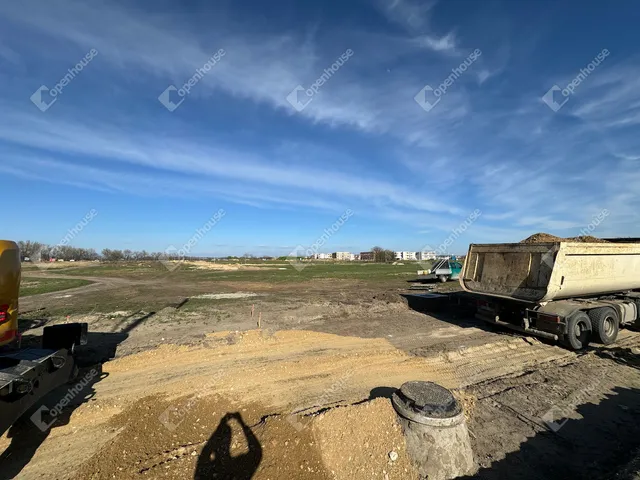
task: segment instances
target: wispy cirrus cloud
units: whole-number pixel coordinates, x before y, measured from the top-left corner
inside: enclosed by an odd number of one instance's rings
[[[437,1],[396,0],[389,1],[383,0],[374,0],[374,3],[388,21],[399,26],[411,36],[414,43],[422,48],[440,53],[453,54],[457,53],[456,49],[457,45],[455,34],[451,31],[443,35],[434,34],[431,18],[431,11],[437,3]]]
[[[308,163],[302,167],[284,154],[282,148],[273,152],[277,155],[269,160],[264,156],[221,145],[213,146],[192,141],[187,142],[167,135],[159,142],[155,132],[130,132],[108,124],[65,121],[44,116],[6,110],[0,122],[0,138],[9,145],[31,150],[36,149],[57,160],[57,169],[66,164],[69,170],[83,166],[107,166],[117,169],[126,166],[141,166],[156,172],[172,172],[193,176],[206,176],[219,179],[229,179],[276,189],[283,187],[300,192],[315,192],[322,195],[384,203],[417,210],[456,213],[461,211],[458,207],[434,199],[427,195],[416,194],[405,187],[386,181],[347,171],[325,170],[319,162],[310,158]],[[102,181],[109,177],[104,175],[85,170],[86,175]],[[18,156],[14,153],[11,157],[18,163],[29,162],[29,155]],[[118,183],[108,182],[106,186],[113,187]],[[273,194],[261,197],[268,201]],[[310,145],[305,151],[314,151]],[[191,181],[192,187],[200,183]],[[210,187],[203,190],[212,193]],[[224,195],[228,195],[228,189],[224,189]]]
[[[112,74],[118,71],[131,83],[137,80],[137,72],[157,78],[153,83],[161,93],[167,80],[180,84],[218,48],[224,48],[228,55],[215,67],[215,73],[205,77],[194,90],[193,97],[210,97],[221,91],[240,99],[245,99],[275,108],[289,115],[298,115],[311,122],[324,124],[331,127],[346,126],[363,132],[390,133],[406,141],[435,142],[439,132],[447,129],[446,123],[468,113],[467,99],[461,91],[448,96],[449,107],[427,118],[414,104],[413,95],[427,80],[440,81],[450,67],[445,62],[440,69],[405,71],[389,74],[384,84],[361,73],[380,61],[374,53],[358,48],[367,46],[365,41],[345,35],[349,43],[337,46],[333,52],[318,49],[314,42],[295,34],[234,32],[220,18],[216,22],[217,35],[204,41],[178,20],[101,2],[79,2],[64,0],[54,5],[31,0],[25,2],[0,5],[0,11],[8,22],[31,29],[35,34],[84,49],[96,48],[102,62],[109,62]],[[354,57],[303,112],[294,112],[285,98],[294,86],[313,82],[344,49],[354,46]],[[455,39],[452,33],[439,37],[424,35],[408,40],[378,38],[379,42],[387,44],[389,61],[425,47],[435,52],[452,51],[455,47]],[[406,8],[404,0],[394,8],[401,10]]]
[[[557,116],[539,98],[558,79],[575,75],[572,64],[560,62],[543,71],[527,64],[535,49],[527,45],[527,62],[513,53],[525,51],[509,26],[499,25],[493,43],[486,40],[493,25],[460,26],[458,16],[434,23],[435,11],[443,5],[405,0],[372,3],[378,11],[375,28],[345,20],[317,29],[312,18],[283,28],[225,9],[205,14],[154,10],[137,3],[62,0],[54,4],[28,0],[0,5],[0,27],[9,34],[0,51],[11,73],[11,85],[0,98],[0,145],[3,155],[2,171],[10,175],[124,194],[217,197],[258,208],[336,210],[353,206],[380,222],[397,222],[432,231],[457,223],[476,207],[484,212],[474,229],[488,237],[514,237],[531,230],[573,231],[603,207],[613,211],[603,228],[630,230],[638,201],[637,160],[640,156],[640,144],[630,132],[640,119],[636,69],[631,59],[612,61],[593,74]],[[54,81],[91,47],[100,55],[45,115],[28,103],[29,95],[43,83]],[[228,53],[198,85],[178,112],[168,113],[156,98],[171,82],[179,86],[220,47]],[[469,51],[482,46],[483,55],[449,88],[436,108],[426,114],[412,98],[425,84],[440,85]],[[355,56],[333,76],[303,111],[297,113],[285,99],[294,86],[312,83],[347,48],[352,48]]]

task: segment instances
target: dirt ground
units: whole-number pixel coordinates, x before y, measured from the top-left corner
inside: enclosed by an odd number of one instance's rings
[[[414,310],[404,294],[409,293],[404,281],[376,284],[353,280],[324,279],[281,285],[258,282],[198,282],[170,285],[154,279],[86,277],[97,283],[64,292],[71,297],[48,294],[21,299],[21,310],[30,311],[25,343],[40,333],[43,325],[68,321],[87,321],[90,329],[89,344],[78,351],[82,369],[78,378],[91,378],[47,432],[40,432],[26,417],[0,439],[0,478],[103,479],[124,478],[221,478],[416,479],[389,399],[393,390],[408,380],[429,380],[451,388],[464,404],[478,469],[473,478],[610,478],[635,472],[634,454],[640,449],[640,334],[623,329],[619,342],[607,348],[597,345],[580,355],[548,343],[495,329],[468,318],[445,314],[430,315]],[[53,406],[69,389],[64,388],[47,398],[46,405]],[[96,304],[95,311],[74,311],[80,305]],[[434,286],[436,290],[456,288],[452,283]],[[49,311],[70,313],[46,315]]]

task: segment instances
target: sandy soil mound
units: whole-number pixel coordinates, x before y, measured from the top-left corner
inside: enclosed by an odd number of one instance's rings
[[[413,479],[417,477],[407,457],[405,443],[389,399],[378,399],[356,406],[336,408],[315,417],[292,419],[288,416],[274,415],[264,417],[264,408],[257,403],[240,407],[224,397],[210,396],[194,402],[171,404],[158,397],[149,397],[136,403],[110,421],[108,427],[119,433],[76,473],[75,479],[105,479],[156,478],[161,477],[177,479],[218,478],[230,479],[251,478],[258,480],[274,479],[369,480],[374,478],[387,479]],[[178,413],[168,420],[164,413],[174,407]],[[391,461],[389,452],[394,452],[398,455]]]
[[[406,446],[401,429],[396,420],[396,414],[389,400],[384,397],[358,405],[333,409],[314,418],[313,425],[314,436],[318,442],[318,446],[325,464],[336,480],[402,479],[417,479],[417,473],[412,466],[406,453]],[[391,459],[392,452],[399,455]]]
[[[548,243],[564,241],[578,242],[589,243],[610,243],[606,240],[600,239],[596,237],[590,236],[581,236],[564,238],[555,236],[547,233],[536,233],[521,241],[520,243],[529,244],[544,243]]]
[[[244,465],[257,463],[255,478],[350,478],[407,478],[408,467],[389,401],[384,397],[407,380],[430,380],[451,388],[459,388],[502,375],[517,373],[545,361],[557,360],[573,354],[565,350],[518,337],[426,358],[410,356],[383,339],[366,339],[303,331],[246,331],[209,334],[203,346],[192,347],[171,345],[105,362],[102,373],[69,406],[20,473],[20,478],[184,478],[211,478],[214,470],[233,473]],[[22,439],[33,439],[33,432],[14,430],[12,438],[0,437],[0,450]],[[393,450],[400,455],[396,462],[389,463],[388,453]],[[244,462],[234,461],[234,456],[246,454]],[[10,462],[19,461],[20,448]],[[223,478],[244,478],[241,473]]]

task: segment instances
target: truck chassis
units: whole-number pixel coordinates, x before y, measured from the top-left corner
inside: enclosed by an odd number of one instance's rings
[[[560,342],[567,347],[574,350],[584,349],[593,341],[608,345],[615,342],[620,328],[632,326],[640,327],[640,291],[630,291],[596,297],[577,298],[550,301],[539,305],[508,299],[468,292],[460,292],[449,294],[433,294],[417,295],[427,301],[430,309],[436,305],[464,309],[477,319],[522,333]]]
[[[45,327],[43,331],[42,348],[24,348],[12,353],[0,355],[0,436],[4,433],[13,423],[47,394],[59,386],[73,380],[77,374],[77,369],[74,357],[74,351],[76,347],[87,343],[87,323],[72,323]]]

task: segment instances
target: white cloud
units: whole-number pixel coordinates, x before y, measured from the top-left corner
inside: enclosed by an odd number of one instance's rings
[[[435,37],[431,35],[420,35],[413,40],[420,46],[436,52],[447,52],[451,53],[456,51],[456,39],[454,33],[451,32],[441,37]]]
[[[375,55],[356,48],[353,58],[338,71],[308,106],[301,112],[296,112],[286,100],[287,95],[297,84],[310,85],[350,44],[345,44],[336,49],[319,51],[310,40],[284,33],[233,32],[221,21],[215,25],[215,39],[204,36],[202,32],[193,32],[175,20],[99,2],[88,4],[65,0],[52,4],[24,0],[24,2],[0,4],[0,12],[9,20],[59,41],[71,42],[85,50],[96,48],[100,53],[100,62],[107,62],[131,82],[136,82],[139,72],[158,77],[158,81],[150,82],[144,77],[147,89],[157,84],[158,94],[171,82],[182,84],[220,47],[228,53],[193,90],[193,97],[207,98],[216,91],[276,108],[287,114],[333,127],[346,126],[368,133],[389,133],[407,142],[434,143],[447,124],[468,112],[466,96],[460,91],[447,95],[446,102],[430,115],[425,115],[413,100],[414,95],[428,81],[442,81],[449,68],[443,66],[441,74],[435,68],[428,78],[406,69],[382,82],[365,73],[379,61]],[[448,34],[440,38],[426,34],[417,39],[422,45],[439,52],[450,51],[455,48],[455,36]],[[415,41],[401,42],[396,39],[394,43],[400,56],[401,49],[411,52],[416,50]],[[406,6],[404,0],[397,6],[400,10]]]
[[[510,49],[498,50],[494,64],[488,49],[472,74],[457,81],[435,109],[427,114],[412,99],[424,83],[440,83],[450,71],[453,56],[463,51],[451,25],[438,33],[431,25],[433,5],[404,0],[377,4],[388,20],[404,29],[396,38],[377,32],[339,32],[321,46],[314,34],[305,37],[288,32],[231,29],[224,14],[205,31],[185,26],[180,19],[99,2],[83,3],[65,0],[51,4],[29,0],[0,4],[0,23],[9,22],[25,30],[18,48],[10,42],[0,46],[0,57],[31,61],[72,63],[76,50],[98,49],[101,57],[92,66],[121,89],[144,86],[151,106],[146,110],[136,103],[140,116],[122,126],[117,125],[130,111],[109,119],[103,112],[71,118],[72,104],[43,115],[12,99],[1,105],[0,138],[14,147],[2,168],[13,175],[25,174],[18,166],[46,160],[55,180],[85,187],[138,192],[142,184],[152,185],[144,194],[171,194],[170,184],[182,193],[225,196],[246,204],[335,209],[354,203],[382,217],[419,225],[463,215],[470,203],[488,207],[483,229],[508,219],[516,233],[528,229],[571,229],[582,223],[597,208],[604,206],[619,213],[637,205],[640,188],[637,172],[625,161],[640,159],[640,146],[630,135],[623,139],[615,134],[639,123],[638,68],[605,64],[585,81],[561,114],[570,113],[577,122],[563,126],[539,100],[540,95],[519,89],[523,102],[508,103],[489,89],[496,83],[486,80],[505,71]],[[183,83],[219,47],[228,54],[197,87],[189,100],[215,109],[220,95],[233,108],[244,102],[248,118],[259,108],[268,107],[269,115],[287,127],[303,125],[319,141],[333,142],[331,134],[354,134],[355,140],[381,149],[392,176],[370,167],[366,153],[355,159],[347,155],[328,165],[303,141],[302,165],[286,149],[266,148],[258,154],[202,134],[197,140],[168,133],[181,117],[166,113],[154,98],[170,83]],[[301,113],[293,111],[285,97],[297,83],[308,85],[345,49],[354,46],[355,54]],[[131,167],[145,170],[138,178],[121,178]],[[398,162],[408,168],[406,181],[397,174]],[[428,69],[412,55],[429,56]],[[612,213],[610,226],[627,221]],[[82,159],[83,167],[70,164],[74,155]],[[380,52],[365,48],[380,42]],[[41,49],[44,38],[53,48]],[[626,218],[639,218],[636,210]],[[330,147],[324,158],[333,158]]]
[[[362,201],[380,202],[423,211],[446,212],[457,212],[459,208],[447,204],[427,194],[414,193],[404,187],[363,174],[357,174],[323,169],[321,164],[296,165],[288,158],[267,158],[239,150],[193,142],[187,142],[165,135],[160,143],[155,133],[131,132],[108,125],[86,121],[82,124],[49,117],[37,113],[29,114],[4,109],[6,114],[0,120],[0,138],[20,148],[35,148],[46,151],[64,161],[67,155],[80,155],[95,165],[102,165],[117,169],[127,165],[139,165],[153,170],[233,180],[275,189],[286,188],[300,193],[311,192],[331,198],[335,195],[352,198]],[[107,185],[116,188],[118,183]]]
[[[399,26],[411,36],[414,43],[422,48],[438,53],[453,54],[457,53],[457,42],[454,32],[449,32],[444,35],[439,35],[433,32],[431,24],[431,11],[436,5],[437,1],[395,0],[373,0],[373,3],[386,18],[390,22]]]

